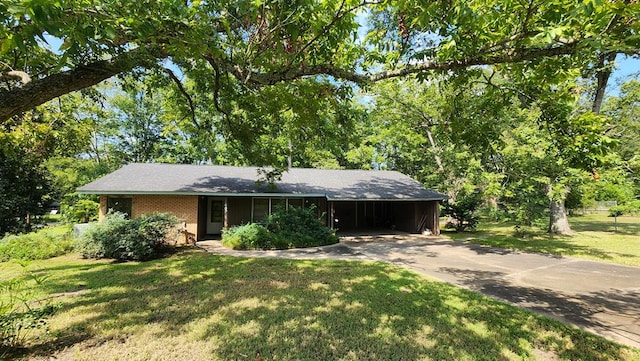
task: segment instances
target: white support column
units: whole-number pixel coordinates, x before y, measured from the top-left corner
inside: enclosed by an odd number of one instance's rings
[[[223,223],[223,227],[224,229],[228,229],[229,228],[228,219],[228,197],[225,197],[224,200],[224,210]]]
[[[334,203],[332,200],[330,203],[330,227],[331,229],[335,229],[335,214]]]

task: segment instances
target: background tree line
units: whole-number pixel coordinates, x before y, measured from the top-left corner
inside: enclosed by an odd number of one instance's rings
[[[590,86],[583,82],[567,82],[551,89],[527,88],[504,79],[500,74],[488,72],[472,80],[444,77],[428,84],[415,79],[391,80],[357,93],[352,89],[337,91],[330,85],[306,81],[269,88],[244,101],[257,106],[238,108],[244,118],[236,124],[228,124],[221,118],[202,116],[207,129],[195,127],[192,120],[182,112],[183,100],[171,83],[157,84],[153,76],[143,77],[142,81],[127,80],[127,85],[107,83],[86,94],[70,94],[27,114],[3,129],[2,185],[5,193],[3,209],[11,209],[3,221],[3,232],[22,230],[54,200],[62,203],[63,211],[72,221],[81,221],[82,216],[74,215],[73,208],[86,206],[75,192],[76,188],[129,162],[155,162],[273,166],[278,168],[299,167],[352,168],[399,170],[448,195],[452,205],[472,203],[472,207],[484,207],[490,217],[509,219],[526,228],[547,219],[547,228],[554,233],[568,229],[556,229],[548,211],[554,206],[569,210],[592,206],[594,202],[615,200],[620,204],[631,204],[640,193],[638,138],[640,81],[632,79],[622,84],[619,95],[606,97],[601,115],[593,115],[584,99]],[[322,91],[333,92],[315,100],[312,95]],[[206,105],[195,104],[206,114]]]
[[[399,170],[449,195],[451,205],[485,203],[495,217],[506,217],[525,227],[547,217],[549,232],[570,233],[566,218],[567,208],[577,208],[580,203],[616,199],[620,204],[631,203],[638,194],[637,123],[638,80],[628,81],[616,96],[604,96],[617,55],[637,56],[640,52],[638,1],[441,1],[422,3],[383,0],[163,2],[0,0],[0,134],[2,151],[0,189],[5,196],[0,207],[1,233],[26,230],[52,199],[59,201],[70,211],[96,207],[74,193],[75,188],[128,162],[166,162],[298,167],[380,168]]]

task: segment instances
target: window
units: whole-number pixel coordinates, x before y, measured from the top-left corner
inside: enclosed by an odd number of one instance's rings
[[[288,207],[302,208],[303,202],[302,198],[290,198],[292,199],[288,199]]]
[[[269,215],[281,209],[289,209],[289,207],[302,208],[303,206],[307,207],[314,202],[317,206],[317,200],[303,200],[303,198],[253,198],[253,203],[252,216],[253,222],[258,222],[264,220]]]
[[[253,198],[253,221],[258,222],[263,220],[269,215],[270,203],[270,198]]]
[[[277,211],[286,209],[286,199],[282,198],[272,198],[271,201],[271,213],[273,213]]]
[[[223,223],[224,215],[224,201],[218,200],[211,200],[211,204],[210,221],[212,223]]]
[[[128,197],[108,196],[107,199],[107,210],[110,212],[117,212],[124,213],[127,217],[131,217],[132,213],[132,198]]]

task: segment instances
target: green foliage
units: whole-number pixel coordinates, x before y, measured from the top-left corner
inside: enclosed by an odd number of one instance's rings
[[[47,228],[27,234],[7,236],[0,240],[0,262],[12,260],[20,260],[24,261],[44,259],[54,257],[68,253],[73,249],[73,242],[70,230],[68,226],[61,226],[54,229]]]
[[[610,208],[609,212],[609,216],[611,217],[625,215],[636,215],[640,214],[640,200],[635,200],[624,204],[615,206]]]
[[[103,222],[95,224],[83,233],[75,246],[76,251],[86,258],[112,258],[120,260],[148,260],[157,256],[166,244],[168,234],[177,224],[178,220],[175,216],[164,213],[145,215],[129,220],[124,213],[109,213]]]
[[[223,231],[222,244],[226,247],[238,250],[255,249],[269,249],[276,248],[274,244],[274,236],[270,233],[266,227],[261,224],[255,223],[251,223],[249,224],[235,226]]]
[[[331,229],[325,226],[321,219],[317,215],[316,207],[312,206],[307,208],[291,207],[277,210],[267,217],[264,223],[266,227],[276,238],[275,245],[287,245],[287,248],[310,247],[332,244],[338,242],[338,238]]]
[[[11,279],[4,281],[0,281],[0,294],[2,294],[2,298],[0,298],[0,359],[8,355],[13,351],[18,348],[25,345],[32,333],[37,330],[47,328],[47,319],[59,309],[59,305],[55,305],[47,301],[44,302],[34,299],[36,289],[41,288],[48,277],[29,272],[26,272],[24,277]]]
[[[0,237],[7,233],[16,233],[30,231],[37,216],[41,214],[48,200],[46,196],[50,187],[44,171],[40,166],[38,157],[27,152],[21,144],[17,144],[17,140],[12,136],[3,134],[0,130]]]
[[[69,206],[63,207],[62,211],[66,220],[70,222],[83,223],[87,223],[91,221],[95,221],[98,219],[100,204],[92,200],[86,199],[80,199],[74,204]]]
[[[279,209],[267,217],[262,224],[249,224],[233,227],[223,233],[222,244],[233,249],[278,249],[312,247],[337,243],[338,239],[333,230],[327,228],[318,216],[315,207],[311,207],[303,209],[298,207],[291,207],[287,209]]]
[[[479,190],[475,189],[469,190],[463,187],[463,190],[457,194],[454,202],[446,201],[444,203],[443,215],[451,217],[452,221],[445,226],[454,228],[458,233],[466,230],[474,230],[479,221],[479,216],[478,211],[483,202],[483,195]]]

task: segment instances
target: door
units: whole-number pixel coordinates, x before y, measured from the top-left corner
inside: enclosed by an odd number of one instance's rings
[[[208,208],[207,227],[206,234],[220,234],[223,227],[224,221],[224,200],[214,199],[209,199]]]

